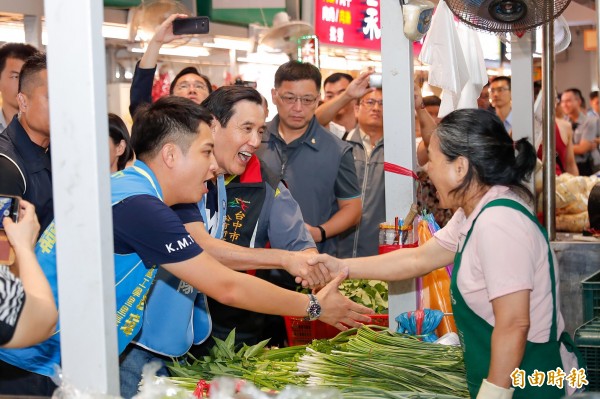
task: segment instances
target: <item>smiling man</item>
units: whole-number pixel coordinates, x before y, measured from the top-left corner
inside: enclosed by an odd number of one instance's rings
[[[190,223],[186,226],[194,239],[205,251],[230,268],[242,271],[256,269],[256,277],[267,277],[268,268],[283,268],[294,276],[303,275],[301,269],[311,254],[316,252],[314,242],[305,228],[300,210],[287,188],[254,155],[260,144],[265,125],[265,117],[261,95],[254,89],[241,86],[226,86],[213,91],[202,104],[213,116],[214,153],[217,163],[218,179],[207,181],[208,192],[199,206],[203,222]],[[193,344],[204,344],[191,348],[194,355],[203,354],[214,342],[206,339],[211,335],[224,340],[232,329],[236,327],[236,343],[256,344],[263,331],[265,315],[222,304],[205,296],[168,272],[160,270],[152,292],[148,299],[142,331],[123,358],[122,379],[129,382],[122,391],[123,396],[131,396],[136,392],[142,367],[148,361],[165,356],[176,357],[184,355]],[[274,249],[263,249],[268,241]],[[321,283],[329,276],[317,276]]]
[[[203,250],[187,227],[198,223],[200,215],[196,204],[208,190],[206,184],[216,171],[211,130],[212,117],[208,111],[187,99],[168,96],[139,111],[136,115],[132,131],[132,145],[138,157],[133,166],[111,176],[112,209],[113,215],[116,310],[116,324],[121,365],[121,396],[131,397],[127,387],[135,383],[133,391],[137,390],[140,374],[136,379],[122,378],[131,376],[130,364],[124,361],[134,346],[129,344],[136,337],[146,317],[152,317],[144,308],[147,294],[151,298],[157,288],[153,283],[159,270],[164,270],[186,283],[184,293],[196,288],[225,304],[270,314],[288,314],[319,319],[343,329],[341,322],[351,326],[359,325],[353,320],[368,321],[361,313],[369,313],[368,309],[353,303],[339,294],[337,286],[345,276],[340,275],[314,296],[287,291],[245,274],[235,272],[224,266]],[[55,372],[54,366],[60,364],[60,334],[56,333],[51,338],[36,346],[23,349],[0,350],[0,359],[12,366],[45,376],[52,376]],[[54,222],[50,224],[38,243],[36,254],[57,299],[55,244]],[[53,393],[50,385],[43,392],[36,386],[18,384],[18,380],[0,370],[0,394],[49,396]],[[153,322],[166,324],[165,319],[161,317]],[[180,283],[171,289],[177,290],[185,286]],[[169,337],[157,336],[158,341]]]

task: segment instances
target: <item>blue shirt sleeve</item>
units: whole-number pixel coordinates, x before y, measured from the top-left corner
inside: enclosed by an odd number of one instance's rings
[[[351,148],[348,145],[348,148],[342,156],[334,189],[336,198],[342,200],[352,199],[360,197],[361,193],[356,172],[353,155]]]
[[[138,107],[143,104],[152,102],[152,89],[156,67],[148,69],[140,68],[138,62],[135,67],[135,70],[130,90],[130,104],[129,108],[130,114],[133,118]]]
[[[274,199],[270,210],[268,232],[269,241],[272,248],[284,249],[290,251],[298,251],[310,248],[316,248],[314,241],[306,228],[299,205],[292,196],[289,190],[280,182],[274,194]]]
[[[147,266],[159,264],[176,263],[190,259],[200,254],[202,250],[185,228],[183,222],[176,212],[157,198],[149,195],[140,195],[127,198],[113,207],[114,249],[116,254],[137,253]]]

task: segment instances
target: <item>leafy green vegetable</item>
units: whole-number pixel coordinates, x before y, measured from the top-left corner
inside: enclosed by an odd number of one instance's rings
[[[375,280],[344,280],[339,288],[341,293],[353,301],[374,310],[378,314],[387,313],[388,307],[388,287],[387,282]]]

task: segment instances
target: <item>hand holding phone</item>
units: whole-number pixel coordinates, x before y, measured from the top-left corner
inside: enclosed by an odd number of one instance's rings
[[[18,220],[19,210],[19,206],[20,198],[14,196],[0,195],[0,229],[4,229],[4,218],[7,217],[11,219],[16,223]]]
[[[194,34],[205,34],[209,33],[209,18],[205,16],[201,16],[197,17],[177,18],[172,21],[173,30],[173,34],[177,35]]]
[[[19,201],[19,219],[16,223],[12,217],[10,221],[5,220],[4,229],[3,233],[7,236],[12,247],[17,248],[22,247],[33,248],[38,238],[40,227],[35,211],[35,207],[30,203],[16,197]]]
[[[11,265],[14,263],[15,258],[15,254],[4,229],[4,220],[11,220],[16,223],[19,215],[19,198],[14,196],[0,195],[0,264]]]

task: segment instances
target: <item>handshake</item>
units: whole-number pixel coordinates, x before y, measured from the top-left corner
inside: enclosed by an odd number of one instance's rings
[[[295,277],[295,282],[305,288],[318,289],[324,286],[336,277],[344,267],[343,260],[335,258],[326,254],[320,254],[315,251],[308,250],[300,252],[289,252],[288,257],[283,264],[286,271]]]

